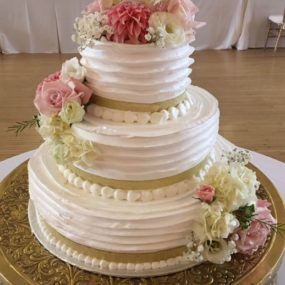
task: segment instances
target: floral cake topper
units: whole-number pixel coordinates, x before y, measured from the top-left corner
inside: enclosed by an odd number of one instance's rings
[[[135,44],[154,44],[160,47],[172,47],[187,42],[194,41],[195,29],[204,25],[204,23],[195,21],[195,16],[199,9],[193,4],[191,0],[119,0],[96,0],[87,6],[85,10],[82,12],[82,16],[76,19],[74,26],[76,34],[71,38],[83,48],[88,47],[93,47],[98,40],[103,41],[110,41],[118,43]]]

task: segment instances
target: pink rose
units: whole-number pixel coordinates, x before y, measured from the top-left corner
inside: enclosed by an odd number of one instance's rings
[[[243,254],[251,255],[261,247],[265,245],[268,236],[271,232],[271,228],[270,228],[269,224],[275,224],[276,221],[271,214],[271,211],[267,208],[271,204],[266,200],[257,200],[257,207],[254,219],[247,230],[243,230],[239,229],[237,232],[239,238],[236,242],[237,251]]]
[[[112,7],[113,1],[114,0],[97,0],[89,4],[86,8],[86,9],[81,13],[86,15],[90,14],[94,14],[96,12],[102,12]]]
[[[170,0],[166,1],[163,1],[159,3],[157,9],[160,11],[165,11],[173,14],[177,16],[178,19],[180,19],[184,26],[185,31],[190,33],[193,28],[198,28],[204,25],[204,23],[195,21],[195,15],[199,10],[195,4],[192,1],[188,0]]]
[[[201,185],[198,189],[196,195],[197,193],[197,197],[202,201],[206,203],[211,203],[213,201],[215,193],[215,188],[210,185]]]
[[[150,9],[141,3],[129,2],[123,2],[115,6],[110,9],[107,13],[109,20],[109,25],[113,28],[113,33],[107,36],[108,40],[120,43],[138,44],[142,44],[147,42],[145,38],[147,31],[148,25],[149,27],[148,21],[151,13]]]
[[[82,106],[88,103],[93,93],[93,90],[88,87],[80,81],[76,79],[73,78],[66,84],[77,93],[79,94]]]
[[[37,92],[40,92],[44,83],[57,81],[58,80],[60,79],[61,71],[56,71],[55,73],[51,74],[40,83],[37,87]]]
[[[65,102],[71,101],[75,101],[81,103],[80,95],[76,91],[69,87],[65,84],[59,80],[57,81],[43,82],[42,87],[37,90],[35,100],[34,98],[34,103],[39,112],[47,116],[52,116],[58,114],[61,110]]]

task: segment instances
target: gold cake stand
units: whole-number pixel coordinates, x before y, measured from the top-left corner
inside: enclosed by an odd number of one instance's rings
[[[252,285],[261,284],[274,284],[275,276],[282,259],[285,243],[285,235],[273,234],[268,240],[265,247],[259,250],[252,256],[235,255],[231,262],[220,265],[205,263],[175,274],[165,276],[149,278],[121,278],[104,276],[88,272],[63,262],[48,252],[37,240],[32,233],[29,224],[27,210],[29,198],[27,172],[27,161],[14,170],[1,184],[0,189],[0,284],[31,285],[37,284],[58,285],[182,285],[215,284],[219,285],[236,284]],[[253,166],[250,167],[257,172],[258,179],[262,182],[258,193],[260,197],[271,201],[273,214],[279,223],[285,224],[285,210],[283,201],[274,186],[264,174]]]

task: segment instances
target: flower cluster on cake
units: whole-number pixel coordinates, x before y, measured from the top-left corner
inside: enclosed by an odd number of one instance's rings
[[[65,62],[60,70],[44,79],[37,88],[34,103],[39,113],[32,121],[45,141],[29,163],[29,175],[31,204],[37,216],[38,226],[31,224],[35,234],[50,251],[62,258],[87,270],[118,276],[151,276],[178,271],[206,261],[220,264],[231,260],[232,255],[236,253],[251,255],[265,244],[272,231],[278,229],[277,223],[270,211],[270,203],[257,197],[259,185],[256,175],[247,165],[250,159],[249,152],[235,148],[218,134],[219,122],[219,110],[217,100],[205,90],[191,85],[189,65],[194,62],[188,57],[195,51],[189,44],[194,38],[194,29],[204,24],[194,21],[198,8],[189,0],[160,0],[126,1],[98,0],[89,5],[76,20],[74,40],[80,45],[81,59],[73,58]]]
[[[85,46],[93,47],[97,40],[131,44],[143,44],[152,43],[160,47],[167,47],[180,45],[186,41],[190,42],[194,40],[194,29],[201,27],[204,23],[195,21],[195,15],[198,11],[197,7],[190,1],[186,0],[157,0],[129,1],[97,0],[88,6],[81,17],[76,19],[75,26],[76,33],[73,38],[80,46],[87,47]]]

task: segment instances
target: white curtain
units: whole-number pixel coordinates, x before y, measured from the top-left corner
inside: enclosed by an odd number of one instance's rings
[[[246,0],[246,7],[241,34],[239,40],[237,44],[237,49],[243,50],[249,48],[259,48],[264,47],[269,26],[267,21],[268,15],[274,15],[283,14],[285,7],[285,0]],[[285,46],[285,38],[281,38],[280,46]],[[275,42],[274,43],[275,38],[269,41],[268,46],[273,46]]]
[[[199,12],[197,15],[197,20],[208,22],[206,26],[198,30],[196,40],[193,44],[197,49],[229,49],[236,44],[239,38],[240,32],[242,26],[243,16],[245,8],[245,4],[244,0],[193,0],[197,7],[199,7]]]
[[[74,20],[91,0],[0,0],[0,48],[3,53],[16,53],[20,52],[37,53],[48,53],[59,52],[68,53],[77,51],[76,44],[71,41]],[[239,49],[245,49],[249,47],[263,47],[268,27],[267,18],[269,14],[282,14],[285,6],[285,0],[192,0],[201,9],[196,19],[207,22],[208,25],[198,30],[196,40],[193,44],[197,49],[228,49],[235,45]],[[285,40],[280,44],[285,46]]]

